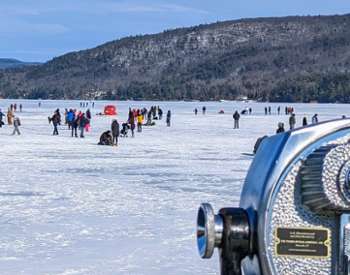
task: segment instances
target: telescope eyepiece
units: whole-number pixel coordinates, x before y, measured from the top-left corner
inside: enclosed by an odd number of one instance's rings
[[[213,209],[211,205],[207,203],[202,203],[199,208],[197,218],[197,242],[198,250],[200,255],[203,259],[207,259],[212,257],[215,247],[220,247],[222,239],[223,231],[223,218],[219,215],[215,215]]]

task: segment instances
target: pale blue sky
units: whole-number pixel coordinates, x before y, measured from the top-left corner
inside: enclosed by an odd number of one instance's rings
[[[241,18],[295,15],[316,15],[341,14],[350,13],[350,0],[295,0],[291,1],[277,0],[156,0],[46,0],[0,0],[0,57],[9,57],[16,58],[26,61],[45,61],[69,51],[79,50],[93,47],[108,41],[130,35],[161,32],[166,29]]]

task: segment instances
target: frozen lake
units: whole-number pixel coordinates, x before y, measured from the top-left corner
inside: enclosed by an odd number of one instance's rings
[[[261,136],[274,134],[278,121],[288,123],[288,116],[276,114],[276,106],[280,105],[283,112],[285,104],[270,104],[274,115],[263,115],[266,104],[227,102],[111,102],[118,107],[118,121],[126,121],[129,107],[149,107],[157,104],[166,112],[169,108],[172,112],[172,127],[166,127],[164,119],[155,126],[146,128],[134,138],[120,139],[120,147],[97,146],[100,134],[109,129],[112,117],[93,116],[92,131],[83,139],[70,137],[70,133],[64,125],[59,128],[60,136],[52,136],[52,128],[47,119],[56,108],[79,108],[79,101],[43,101],[40,109],[37,101],[0,100],[0,107],[4,112],[11,103],[23,103],[23,113],[17,113],[22,123],[22,136],[11,136],[13,128],[6,126],[0,129],[0,258],[1,274],[163,274],[173,275],[192,274],[219,274],[217,254],[212,260],[200,260],[197,251],[195,237],[195,224],[197,209],[201,202],[211,202],[217,211],[220,207],[238,205],[241,186],[252,158],[241,154],[250,153],[257,138]],[[297,114],[297,125],[301,124],[302,117],[307,115],[309,122],[313,113],[318,113],[320,121],[350,115],[349,105],[293,104]],[[241,110],[248,106],[253,108],[253,114],[240,118],[241,129],[233,130],[232,112],[236,109]],[[108,102],[96,102],[92,113],[102,112],[103,108]],[[207,108],[207,114],[194,116],[193,110],[196,106],[200,110],[204,104]],[[217,114],[221,108],[227,112],[223,115]]]

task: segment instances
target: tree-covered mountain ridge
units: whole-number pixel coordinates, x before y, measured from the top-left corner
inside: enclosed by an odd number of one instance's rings
[[[41,63],[29,62],[24,62],[16,59],[6,58],[0,58],[0,69],[15,68],[16,68],[33,65],[38,65]]]
[[[89,99],[201,100],[237,99],[243,96],[256,100],[311,102],[350,102],[350,15],[336,15],[334,16],[314,16],[246,19],[222,22],[166,31],[158,34],[129,37],[107,43],[92,49],[65,54],[41,65],[5,70],[0,70],[0,97],[12,98]]]

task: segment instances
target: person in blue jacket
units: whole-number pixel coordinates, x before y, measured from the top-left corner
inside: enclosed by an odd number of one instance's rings
[[[71,129],[73,123],[75,119],[75,114],[73,110],[71,109],[67,112],[66,117],[67,123],[68,125],[68,129]]]

